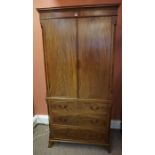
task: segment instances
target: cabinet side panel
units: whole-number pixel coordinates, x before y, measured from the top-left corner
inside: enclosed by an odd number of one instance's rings
[[[79,38],[78,43],[79,41],[79,59],[79,94],[80,98],[96,98],[111,99],[111,85],[112,71],[112,59],[113,55],[112,48],[112,18],[110,17],[90,17],[88,18],[79,18],[78,21],[78,29],[79,35],[78,33]]]
[[[44,47],[45,59],[47,82],[47,96],[69,97],[77,97],[77,68],[76,49],[76,19],[52,19],[48,20],[41,20],[43,32]]]

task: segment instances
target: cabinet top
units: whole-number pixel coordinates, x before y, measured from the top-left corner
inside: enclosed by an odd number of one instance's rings
[[[73,9],[88,8],[96,8],[105,7],[103,8],[108,7],[116,7],[116,8],[121,4],[118,3],[114,3],[116,4],[105,4],[91,5],[84,5],[70,6],[55,7],[41,8],[37,8],[38,13],[39,12],[50,11],[62,10]]]
[[[40,14],[40,19],[46,20],[52,18],[62,18],[79,17],[96,16],[115,16],[117,15],[117,11],[119,4],[111,4],[107,5],[94,5],[70,6],[59,7],[41,8],[37,8],[37,10]]]

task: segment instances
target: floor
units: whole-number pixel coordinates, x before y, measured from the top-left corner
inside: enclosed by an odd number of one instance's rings
[[[33,155],[122,155],[122,138],[120,130],[114,130],[110,131],[112,132],[112,146],[111,153],[108,153],[107,150],[100,146],[80,144],[61,143],[56,143],[52,148],[48,148],[48,136],[49,132],[48,127],[47,125],[38,125],[34,128],[34,132],[33,145],[34,145],[33,150],[34,151]]]

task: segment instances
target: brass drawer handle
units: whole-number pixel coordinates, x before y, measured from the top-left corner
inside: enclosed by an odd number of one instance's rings
[[[96,124],[100,121],[96,119],[95,120],[91,120],[92,125],[93,124]]]
[[[90,107],[92,111],[93,109],[95,111],[99,109],[99,107],[97,106],[92,106]]]

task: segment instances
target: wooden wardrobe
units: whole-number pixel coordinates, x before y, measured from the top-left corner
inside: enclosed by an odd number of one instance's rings
[[[86,6],[74,7],[52,8],[42,8],[38,9],[40,16],[40,21],[42,29],[44,53],[46,80],[46,87],[47,91],[46,98],[48,110],[50,134],[49,135],[49,148],[56,142],[69,142],[102,145],[110,149],[110,125],[112,104],[113,88],[114,55],[115,51],[114,46],[116,21],[117,17],[117,6],[115,5],[108,6]]]

